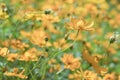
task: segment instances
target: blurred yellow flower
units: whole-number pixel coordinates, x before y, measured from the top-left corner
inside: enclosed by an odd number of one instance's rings
[[[65,64],[64,68],[69,69],[73,71],[76,69],[78,69],[80,67],[80,63],[79,58],[73,58],[75,57],[71,54],[64,54],[62,58],[61,57],[61,61]]]
[[[28,77],[23,74],[25,70],[21,70],[23,71],[19,72],[18,68],[15,68],[14,67],[13,72],[7,72],[7,70],[4,74],[4,75],[9,76],[13,76],[18,77],[24,79],[26,79]]]
[[[103,78],[103,80],[116,80],[115,74],[113,73],[109,74],[106,74]]]
[[[98,76],[96,75],[98,74],[92,71],[87,70],[83,72],[85,73],[82,75],[84,75],[84,79],[87,80],[103,80]]]
[[[83,58],[89,62],[95,70],[97,73],[102,74],[106,73],[107,72],[107,68],[105,68],[101,66],[100,67],[98,63],[100,62],[96,59],[96,57],[90,55],[88,51],[85,49],[84,48],[83,54]]]
[[[61,39],[59,39],[53,43],[53,45],[55,48],[64,49],[70,46],[69,42],[68,44],[67,41],[63,38]]]
[[[49,34],[48,34],[44,31],[40,29],[36,29],[38,30],[34,30],[33,32],[29,32],[21,31],[22,36],[27,38],[30,39],[30,40],[32,43],[41,47],[47,46],[51,46],[51,43],[50,42],[46,42],[45,39],[46,38],[50,39],[49,38]]]
[[[3,42],[2,43],[3,46],[7,47],[11,46],[13,49],[20,50],[26,50],[24,49],[29,47],[29,45],[25,43],[24,43],[19,39],[9,39],[11,40],[6,40]]]
[[[0,56],[4,57],[7,56],[7,55],[9,52],[8,48],[0,48]]]
[[[81,76],[81,72],[80,71],[78,71],[72,74],[69,74],[68,78],[71,80],[103,80],[98,76],[97,73],[94,72],[93,71],[86,70],[83,72],[83,77]],[[82,78],[82,79],[81,79]]]
[[[19,56],[18,53],[11,53],[7,55],[7,59],[8,61],[12,61],[12,62],[16,60],[16,58],[17,60]]]
[[[95,29],[92,27],[94,24],[94,22],[89,23],[91,24],[86,23],[86,21],[82,19],[71,18],[71,22],[69,23],[68,24],[68,28],[75,30],[85,30],[90,31]]]

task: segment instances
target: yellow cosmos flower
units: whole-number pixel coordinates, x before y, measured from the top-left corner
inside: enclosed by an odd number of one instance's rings
[[[22,70],[19,74],[19,72],[18,68],[14,68],[13,71],[14,72],[5,72],[4,75],[9,76],[13,76],[18,77],[24,79],[26,79],[28,77],[23,74],[25,70]]]
[[[72,54],[64,54],[64,55],[61,59],[61,61],[66,65],[63,67],[69,69],[73,71],[78,68],[80,67],[80,63],[78,58],[74,58]]]
[[[85,30],[90,31],[95,29],[92,27],[94,24],[94,22],[89,23],[91,24],[86,23],[86,21],[82,19],[80,19],[72,18],[70,23],[68,23],[69,28],[68,26],[68,28],[75,30]]]
[[[110,74],[106,74],[103,78],[103,80],[116,80],[115,75],[116,74],[112,73]]]
[[[7,55],[9,52],[8,48],[0,48],[0,56],[4,57],[7,56]]]

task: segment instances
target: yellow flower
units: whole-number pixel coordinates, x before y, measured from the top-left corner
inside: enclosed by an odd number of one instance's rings
[[[9,52],[8,48],[0,48],[0,56],[4,57],[7,56],[7,55]]]
[[[23,74],[25,70],[20,71],[22,72],[17,72],[19,71],[18,68],[14,68],[13,71],[14,72],[7,72],[7,70],[4,74],[4,75],[9,76],[13,76],[18,77],[24,79],[26,79],[28,77]]]
[[[69,74],[68,78],[71,80],[81,80],[81,75],[76,73],[72,74]]]
[[[74,40],[76,38],[76,40],[80,40],[78,41],[82,40],[81,41],[86,37],[84,36],[82,36],[84,35],[79,33],[78,35],[80,36],[77,36],[77,39],[76,37],[76,33],[70,33],[68,38],[72,40]]]
[[[63,37],[62,39],[58,39],[57,41],[53,43],[53,45],[55,48],[64,49],[68,47],[69,45],[70,47],[70,44],[66,42],[66,41]]]
[[[109,74],[106,74],[103,78],[103,80],[117,80],[115,78],[115,74],[113,73]]]
[[[88,51],[85,49],[84,48],[83,54],[83,58],[89,62],[87,63],[90,63],[97,73],[103,74],[107,72],[107,68],[105,68],[101,66],[100,67],[98,63],[99,63],[98,59],[97,61],[95,57],[90,55]]]
[[[38,55],[37,57],[38,53],[38,52],[36,48],[30,48],[32,49],[27,50],[24,54],[20,55],[19,60],[24,61],[37,61],[38,59]],[[42,53],[39,53],[40,56]]]
[[[97,73],[95,73],[92,71],[87,70],[83,72],[85,73],[82,75],[84,75],[84,79],[87,80],[102,80],[98,75],[97,77]]]
[[[47,42],[46,43],[45,38],[47,38],[49,39],[49,35],[44,31],[43,31],[40,29],[36,30],[32,31],[34,32],[29,32],[21,31],[22,36],[28,38],[32,43],[41,47],[47,46],[51,46],[51,43],[49,42]]]
[[[3,42],[2,41],[2,45],[7,47],[11,46],[13,49],[22,50],[26,50],[24,49],[29,47],[29,45],[22,42],[21,40],[17,39],[9,39],[11,40],[7,40]]]
[[[18,53],[11,53],[7,55],[7,59],[8,61],[12,61],[12,62],[16,60],[18,57],[19,56]]]
[[[95,29],[92,27],[94,24],[94,22],[89,23],[91,24],[86,23],[86,21],[82,19],[80,19],[72,18],[70,23],[68,23],[69,28],[68,26],[68,28],[75,30],[85,30],[90,31]]]
[[[48,65],[49,63],[50,65],[56,63],[56,59],[52,59],[48,61]]]
[[[83,78],[81,75],[81,71],[78,71],[72,74],[69,74],[68,78],[71,80],[82,80],[80,79],[85,80],[102,80],[98,75],[97,77],[97,73],[93,72],[94,71],[85,70],[83,74]]]
[[[74,58],[72,54],[64,54],[64,55],[61,59],[61,61],[66,65],[63,67],[69,69],[73,71],[78,68],[80,67],[80,62],[78,58]]]

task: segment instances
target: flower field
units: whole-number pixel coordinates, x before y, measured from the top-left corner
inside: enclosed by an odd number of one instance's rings
[[[0,80],[120,80],[120,0],[0,0]]]

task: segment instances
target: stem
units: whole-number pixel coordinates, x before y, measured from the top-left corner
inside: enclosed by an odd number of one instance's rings
[[[76,41],[77,38],[80,30],[78,30],[75,38],[73,42],[70,46],[66,48],[61,51],[55,53],[51,56],[50,56],[49,60],[52,58],[56,57],[58,54],[63,52],[70,48]]]
[[[33,75],[31,70],[29,70],[30,73],[32,77],[32,80],[37,80],[33,77],[35,76]]]
[[[84,80],[83,73],[82,67],[80,66],[81,78],[81,80]]]
[[[43,65],[43,69],[42,74],[43,72],[41,80],[44,80],[47,67],[47,65],[45,64]]]
[[[30,72],[32,72],[35,68],[39,66],[38,64],[41,58],[41,56],[35,64],[35,66],[32,66],[34,67],[30,70],[29,70],[28,74],[30,74]]]
[[[110,63],[109,62],[109,59],[110,55],[107,51],[109,48],[111,44],[110,42],[105,50],[105,54],[103,58],[105,59],[106,64]]]
[[[109,43],[105,51],[106,54],[105,55],[106,58],[110,56],[110,54],[106,51],[109,49],[110,45],[110,43]]]
[[[63,69],[65,68],[62,69],[55,74],[57,75],[66,69]]]
[[[61,51],[57,52],[52,55],[46,60],[42,62],[42,65],[48,64],[47,63],[50,59],[55,58],[58,54],[63,52],[70,48],[76,41],[77,38],[80,30],[78,30],[75,38],[72,44],[68,47]],[[36,63],[35,66],[29,71],[31,72],[36,68],[38,63],[39,63],[40,57],[39,59]],[[47,67],[45,65],[44,69],[43,74],[41,79],[43,80],[44,78],[44,77],[46,70]]]

